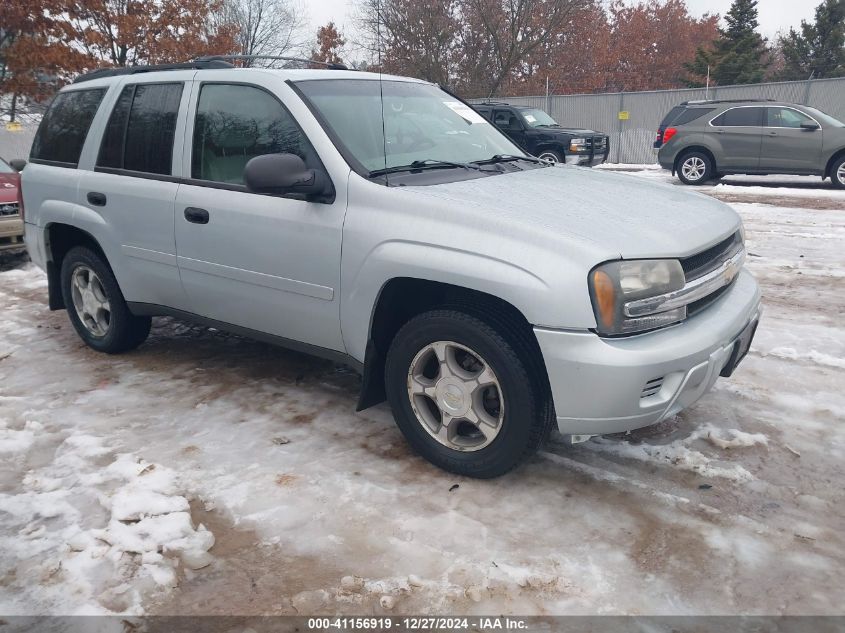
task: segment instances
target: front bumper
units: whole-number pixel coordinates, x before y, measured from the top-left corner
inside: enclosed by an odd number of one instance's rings
[[[20,249],[24,248],[23,236],[24,232],[24,224],[22,220],[19,216],[12,216],[12,217],[0,219],[0,251]]]
[[[565,157],[565,161],[567,165],[583,166],[595,166],[603,163],[607,160],[608,154],[598,154],[594,155],[586,154],[567,154]]]
[[[558,428],[562,433],[592,435],[626,431],[654,424],[693,404],[710,389],[731,357],[736,339],[760,314],[760,289],[750,273],[743,269],[730,289],[711,306],[680,324],[666,329],[627,338],[602,338],[591,332],[579,332],[534,328],[545,361],[557,415]]]

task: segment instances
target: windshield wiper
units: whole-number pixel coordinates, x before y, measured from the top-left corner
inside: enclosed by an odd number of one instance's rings
[[[371,178],[387,174],[400,172],[444,168],[461,168],[479,171],[483,170],[477,164],[431,159],[425,159],[423,160],[416,160],[407,165],[389,167],[370,171],[367,176]]]
[[[506,154],[497,154],[487,159],[475,161],[472,162],[477,165],[482,165],[518,161],[526,161],[539,164],[546,164],[545,161],[541,161],[540,159],[530,156],[521,156]]]

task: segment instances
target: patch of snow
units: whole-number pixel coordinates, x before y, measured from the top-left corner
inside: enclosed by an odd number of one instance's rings
[[[794,348],[790,347],[778,347],[762,353],[763,356],[768,355],[783,359],[799,361],[809,362],[824,366],[842,369],[845,369],[845,358],[841,358],[812,349],[800,352]]]
[[[742,465],[722,466],[716,465],[719,461],[691,448],[685,445],[697,437],[691,436],[689,438],[662,445],[645,443],[635,444],[625,440],[619,441],[601,437],[592,439],[588,446],[593,449],[640,461],[659,464],[682,470],[693,472],[705,477],[715,477],[728,479],[737,482],[747,482],[752,481],[756,478]]]

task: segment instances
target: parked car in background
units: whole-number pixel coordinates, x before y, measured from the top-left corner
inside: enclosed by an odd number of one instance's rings
[[[818,109],[796,104],[757,100],[743,101],[714,101],[688,102],[675,114],[663,132],[658,157],[661,167],[676,173],[683,184],[698,185],[717,179],[726,174],[776,174],[815,175],[830,179],[836,188],[845,188],[845,124]]]
[[[489,102],[475,105],[475,109],[503,132],[523,150],[547,162],[588,166],[592,166],[605,162],[609,154],[609,141],[608,136],[588,129],[564,128],[543,110],[521,106],[512,106],[505,103]]]
[[[47,271],[49,308],[65,309],[79,337],[94,350],[116,354],[139,346],[149,334],[152,315],[172,315],[340,361],[362,372],[359,410],[388,399],[398,426],[414,449],[437,466],[469,476],[494,478],[533,455],[552,427],[580,439],[654,424],[696,402],[722,376],[730,376],[749,348],[760,315],[760,290],[743,263],[746,256],[740,217],[730,207],[714,199],[599,170],[557,168],[528,155],[468,105],[428,82],[365,72],[247,69],[196,62],[161,68],[133,67],[95,72],[62,89],[43,118],[22,176],[28,249],[35,264]]]
[[[23,249],[24,245],[23,241],[24,227],[22,216],[22,205],[20,189],[20,175],[6,162],[0,157],[0,251]]]

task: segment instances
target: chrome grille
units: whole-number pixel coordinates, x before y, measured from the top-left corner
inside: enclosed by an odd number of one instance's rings
[[[19,206],[17,202],[12,202],[10,203],[0,203],[0,217],[19,216]]]
[[[686,258],[680,260],[684,271],[686,280],[689,281],[703,276],[722,265],[722,263],[736,253],[742,245],[741,233],[737,232],[717,244],[701,252]]]

